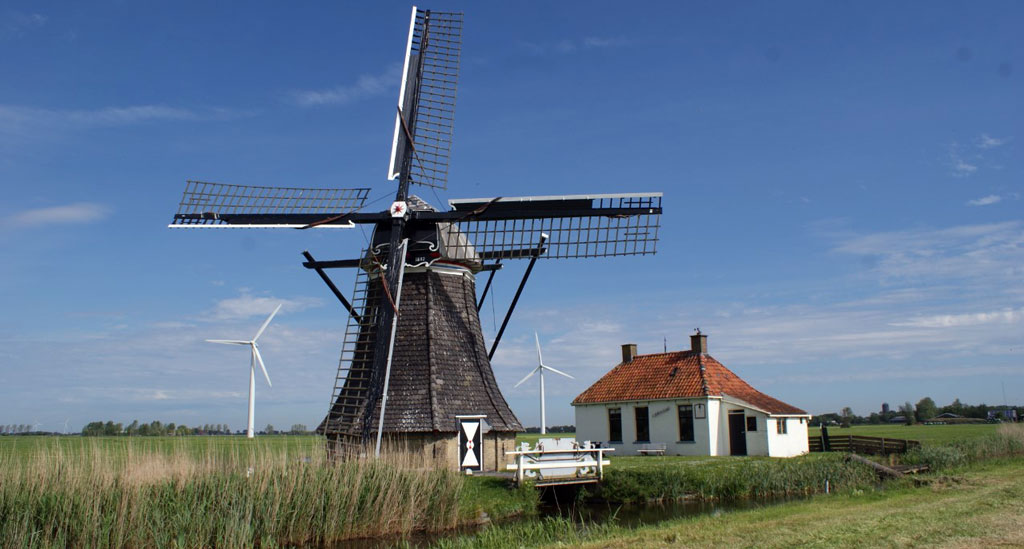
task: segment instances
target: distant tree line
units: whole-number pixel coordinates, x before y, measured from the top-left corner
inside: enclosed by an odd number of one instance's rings
[[[561,425],[559,426],[551,426],[547,428],[547,433],[574,433],[576,429],[574,425]],[[540,426],[536,427],[527,427],[526,430],[527,433],[540,433]]]
[[[84,436],[177,436],[200,435],[229,435],[233,433],[227,424],[205,424],[201,426],[189,427],[183,424],[167,423],[156,421],[146,424],[136,420],[126,426],[122,422],[105,421],[95,421],[86,425],[80,433]],[[294,424],[290,431],[278,432],[272,425],[268,425],[262,433],[269,434],[311,434],[304,424]],[[243,433],[239,431],[235,434]]]
[[[925,422],[941,414],[950,413],[966,418],[980,420],[989,420],[994,411],[997,417],[1011,419],[1010,410],[1016,410],[1015,417],[1021,418],[1020,405],[1009,406],[980,404],[976,405],[964,404],[958,399],[947,405],[939,407],[931,397],[923,397],[915,406],[908,401],[894,409],[889,409],[888,404],[884,404],[879,412],[873,412],[866,416],[857,416],[850,407],[844,407],[840,412],[817,415],[812,418],[811,425],[837,425],[842,426],[890,423],[896,418],[901,417],[903,423],[909,424]]]
[[[32,432],[32,426],[28,424],[11,424],[7,425],[0,425],[0,435],[4,435],[25,434]]]

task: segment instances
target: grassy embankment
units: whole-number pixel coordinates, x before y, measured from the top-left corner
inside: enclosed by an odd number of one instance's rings
[[[481,513],[502,516],[535,509],[536,494],[528,489],[512,493],[492,479],[467,479],[419,456],[394,451],[388,459],[329,464],[321,442],[313,437],[261,437],[251,441],[237,437],[134,438],[94,439],[51,437],[5,437],[0,440],[0,529],[5,547],[120,547],[187,546],[248,547],[255,545],[315,543],[420,530],[443,530],[476,520]]]
[[[609,524],[584,526],[565,519],[547,519],[541,523],[527,523],[489,529],[475,536],[442,541],[440,548],[504,548],[564,546],[615,548],[682,547],[963,547],[1024,546],[1024,523],[1020,519],[1019,503],[1024,496],[1024,465],[1019,458],[993,461],[956,474],[937,477],[927,486],[914,487],[906,483],[893,485],[882,491],[869,490],[849,492],[756,509],[678,519],[632,529]]]
[[[910,480],[894,481],[881,490],[851,487],[832,495],[756,509],[673,520],[633,529],[607,524],[581,524],[565,519],[546,519],[540,523],[518,524],[488,529],[477,535],[443,541],[442,548],[579,546],[586,547],[777,547],[810,546],[814,547],[941,546],[957,547],[1024,546],[1024,523],[1020,519],[1019,503],[1024,493],[1024,425],[1002,425],[990,435],[942,444],[928,444],[906,456],[909,461],[929,462],[934,472],[915,480],[924,484],[920,486]]]

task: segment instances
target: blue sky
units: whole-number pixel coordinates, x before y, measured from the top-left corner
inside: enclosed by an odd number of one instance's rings
[[[533,330],[539,331],[547,363],[577,377],[548,383],[550,423],[572,422],[570,400],[618,361],[620,343],[637,342],[642,353],[685,348],[695,326],[710,334],[710,353],[761,390],[817,414],[850,405],[859,415],[929,395],[942,405],[953,400],[1024,403],[1024,111],[1024,43],[1020,31],[1024,7],[1014,2],[862,4],[622,3],[538,3],[424,6],[467,12],[449,192],[418,191],[433,204],[460,197],[663,191],[665,212],[657,256],[540,262],[494,360],[495,375],[514,410],[526,424],[538,424],[536,385],[511,386],[534,366]],[[257,386],[257,425],[318,424],[328,405],[345,318],[316,275],[300,267],[302,249],[320,258],[352,258],[367,236],[355,231],[175,231],[166,229],[187,178],[253,185],[371,187],[381,209],[394,191],[385,177],[410,5],[384,2],[349,6],[332,3],[76,3],[7,1],[0,11],[0,307],[0,424],[37,422],[54,431],[99,419],[245,424],[247,360],[244,351],[205,344],[202,339],[248,337],[279,301],[286,305],[261,341],[274,387]],[[491,304],[481,311],[486,337],[492,338],[525,265],[500,272]],[[334,272],[339,287],[351,294],[351,273]]]

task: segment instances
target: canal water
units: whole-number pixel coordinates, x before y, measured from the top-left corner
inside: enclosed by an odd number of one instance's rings
[[[717,515],[731,511],[757,508],[774,505],[804,498],[798,497],[731,500],[716,502],[689,500],[626,505],[606,502],[584,502],[558,503],[550,498],[540,507],[538,516],[504,521],[497,524],[507,524],[519,521],[539,521],[546,517],[560,517],[572,520],[582,526],[612,522],[626,528],[633,528],[677,518],[701,515]],[[348,540],[335,544],[333,548],[372,549],[385,549],[398,546],[424,549],[443,539],[472,535],[488,528],[490,523],[438,533],[414,534],[404,538],[399,537]]]

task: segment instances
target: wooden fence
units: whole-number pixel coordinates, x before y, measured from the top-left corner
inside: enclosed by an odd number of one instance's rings
[[[853,435],[827,435],[827,442],[824,435],[814,436],[808,435],[809,451],[814,452],[830,451],[878,455],[885,455],[897,453],[904,453],[910,449],[921,446],[919,441],[902,439]]]

